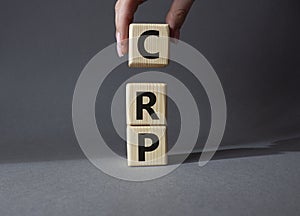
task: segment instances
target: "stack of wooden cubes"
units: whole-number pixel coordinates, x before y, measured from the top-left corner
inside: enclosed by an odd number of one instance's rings
[[[146,166],[167,165],[167,85],[164,83],[128,83],[126,87],[126,111],[127,133],[127,152],[128,166]],[[168,64],[169,54],[169,28],[167,24],[131,24],[129,30],[129,67],[141,67],[145,68],[160,67],[164,67]]]

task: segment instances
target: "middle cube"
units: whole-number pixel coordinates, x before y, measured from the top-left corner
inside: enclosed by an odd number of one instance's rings
[[[127,112],[126,117],[127,125],[137,125],[135,126],[141,125],[145,126],[146,125],[166,125],[167,121],[166,120],[167,113],[166,112],[166,96],[167,92],[165,83],[130,83],[126,85],[126,108]]]

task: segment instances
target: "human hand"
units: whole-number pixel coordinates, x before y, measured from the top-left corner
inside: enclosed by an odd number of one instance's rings
[[[115,5],[115,23],[116,29],[117,51],[119,56],[122,56],[128,52],[128,44],[127,44],[129,24],[133,21],[134,15],[139,5],[146,1],[142,0],[118,0]],[[172,4],[168,13],[166,17],[166,23],[169,24],[170,30],[170,37],[177,39],[179,39],[180,33],[180,29],[192,5],[193,0],[173,0]]]

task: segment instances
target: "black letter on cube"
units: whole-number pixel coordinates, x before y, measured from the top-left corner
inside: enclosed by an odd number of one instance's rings
[[[142,120],[143,118],[143,109],[147,110],[152,119],[159,119],[155,112],[154,111],[151,107],[152,106],[156,103],[156,97],[154,93],[150,92],[137,92],[137,96],[136,107],[137,108],[136,112],[136,116],[137,120]],[[143,98],[144,96],[149,98],[149,103],[147,104],[143,104]]]
[[[154,151],[159,145],[159,139],[157,135],[150,133],[139,133],[138,136],[138,147],[139,161],[145,161],[145,153],[148,152]],[[152,145],[151,145],[147,147],[145,145],[145,139],[147,139],[148,138],[152,140]]]
[[[147,37],[151,36],[155,36],[159,37],[159,31],[155,30],[149,30],[142,33],[138,40],[138,50],[141,55],[145,58],[150,59],[155,59],[159,58],[159,52],[155,53],[151,53],[147,52],[145,48],[144,43]]]

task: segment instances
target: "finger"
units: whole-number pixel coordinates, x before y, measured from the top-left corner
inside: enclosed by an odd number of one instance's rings
[[[119,56],[123,56],[127,52],[128,48],[126,39],[128,38],[128,31],[129,25],[133,20],[134,14],[137,9],[138,5],[142,2],[141,1],[135,0],[119,0],[116,2],[115,9],[115,19],[116,31],[117,49]]]
[[[169,24],[170,30],[170,37],[172,37],[178,39],[179,39],[180,33],[180,29],[185,20],[186,17],[193,3],[193,0],[174,0],[166,17],[166,23]]]

